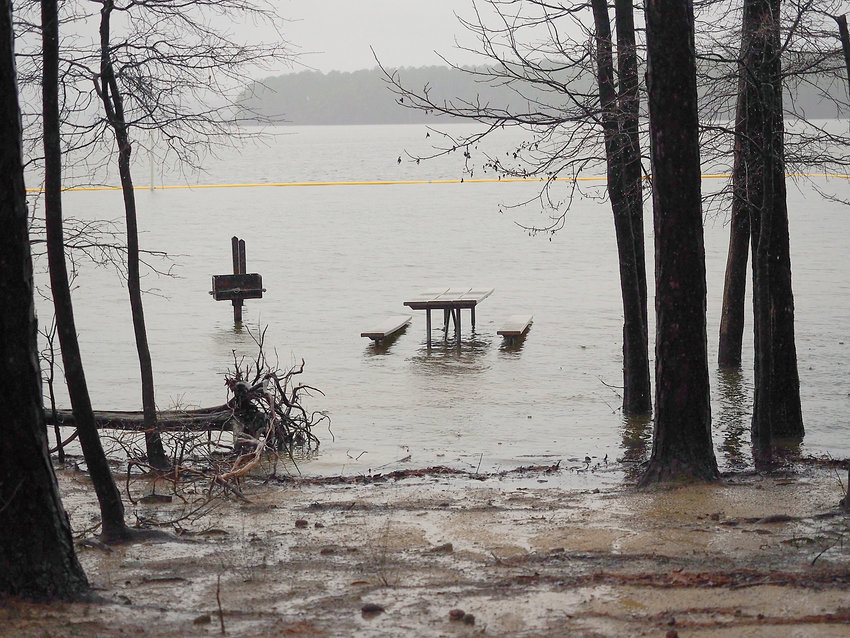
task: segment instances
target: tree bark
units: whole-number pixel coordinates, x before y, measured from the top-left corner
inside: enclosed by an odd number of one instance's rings
[[[130,167],[131,147],[121,94],[110,58],[110,31],[111,17],[114,6],[113,0],[104,0],[101,12],[100,34],[101,56],[100,83],[96,85],[106,113],[108,122],[113,130],[118,148],[118,165],[124,203],[127,232],[127,249],[128,287],[135,338],[140,367],[142,394],[142,403],[146,427],[145,437],[148,461],[154,468],[167,469],[170,465],[162,444],[161,437],[157,429],[155,394],[151,356],[147,336],[141,292],[139,250],[136,205]]]
[[[653,446],[648,468],[640,481],[641,485],[670,480],[716,480],[718,473],[712,442],[709,384],[707,357],[705,260],[701,207],[701,184],[694,47],[694,20],[691,0],[646,0],[646,12],[651,160],[652,164],[656,281],[656,392]]]
[[[774,441],[801,441],[804,434],[794,331],[794,306],[791,277],[790,250],[784,162],[784,126],[782,110],[781,45],[779,26],[781,0],[746,0],[744,6],[744,25],[751,29],[749,61],[753,64],[748,72],[754,84],[751,94],[758,104],[758,145],[750,151],[760,166],[761,189],[757,197],[749,192],[750,200],[759,203],[751,209],[751,236],[753,255],[753,286],[755,353],[755,385],[752,434],[757,450],[766,454]]]
[[[16,85],[11,2],[0,0],[0,140],[0,229],[0,355],[0,522],[0,594],[35,598],[76,597],[87,590],[88,582],[75,554],[69,521],[61,502],[55,477],[47,452],[46,430],[44,424],[33,295],[32,265],[29,245],[27,212],[23,177],[21,124]]]
[[[637,105],[636,65],[620,62],[630,80],[625,83],[636,82],[622,91],[622,108],[618,101],[615,87],[612,38],[606,0],[592,0],[595,27],[597,82],[605,144],[608,192],[612,207],[617,245],[624,318],[623,337],[623,370],[624,380],[623,411],[627,416],[645,415],[651,412],[651,388],[649,372],[645,261],[643,246],[642,203],[639,156],[635,149],[637,141],[637,121],[633,118]],[[629,30],[621,24],[618,16],[618,46],[623,40],[623,47],[634,58],[634,34],[632,20],[631,40],[619,32]],[[636,166],[638,179],[633,179]],[[636,219],[635,208],[641,209]]]
[[[747,269],[750,240],[750,208],[752,204],[749,198],[748,181],[750,177],[751,164],[745,151],[752,137],[752,119],[747,108],[751,101],[747,93],[749,84],[745,62],[747,50],[747,39],[742,37],[741,50],[738,66],[739,75],[733,155],[732,200],[729,243],[724,283],[718,349],[718,364],[721,369],[737,369],[741,367],[744,328]]]
[[[83,452],[100,506],[103,536],[109,541],[127,539],[128,530],[124,518],[123,505],[98,435],[80,352],[65,258],[61,189],[61,158],[58,67],[59,63],[58,16],[56,0],[42,0],[43,79],[42,86],[43,121],[43,138],[45,157],[45,186],[46,236],[51,287],[66,383]]]
[[[722,369],[739,369],[742,364],[742,352],[745,318],[747,269],[750,241],[749,213],[739,204],[733,203],[730,227],[730,234],[723,293],[718,350],[718,366]]]
[[[848,78],[848,90],[850,90],[850,32],[848,29],[846,15],[842,15],[840,16],[833,16],[837,23],[839,30],[839,35],[842,46],[843,55]]]
[[[648,313],[643,204],[643,180],[639,132],[640,104],[639,92],[640,88],[634,20],[634,8],[632,0],[615,0],[619,82],[619,107],[621,122],[621,132],[624,137],[623,157],[625,192],[631,213],[635,256],[638,267],[637,272],[641,303],[642,322],[644,326],[644,339],[648,342]],[[648,358],[647,353],[646,385],[648,403],[651,407]]]

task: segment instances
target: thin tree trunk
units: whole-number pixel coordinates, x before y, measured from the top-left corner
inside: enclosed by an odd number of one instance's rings
[[[619,82],[619,118],[620,130],[623,141],[622,151],[623,189],[629,211],[631,243],[634,256],[634,275],[637,281],[640,316],[640,333],[635,325],[629,351],[627,366],[631,371],[630,385],[631,394],[626,414],[649,416],[652,410],[652,393],[650,371],[648,337],[648,307],[643,205],[643,180],[639,133],[640,100],[637,49],[635,40],[634,7],[631,0],[615,0]]]
[[[113,69],[110,54],[110,31],[111,15],[114,8],[114,0],[104,0],[100,25],[101,63],[100,84],[97,88],[102,100],[109,124],[113,129],[118,147],[118,165],[124,203],[127,232],[127,251],[128,287],[134,331],[140,367],[142,394],[142,403],[146,426],[145,439],[149,464],[160,469],[167,469],[170,464],[164,450],[157,426],[155,395],[151,357],[147,337],[141,291],[139,265],[139,250],[136,205],[130,168],[131,148],[123,106],[122,98]]]
[[[730,235],[724,283],[718,349],[718,364],[721,369],[737,369],[741,367],[744,326],[748,255],[750,244],[750,202],[748,193],[749,165],[746,149],[751,135],[747,93],[748,83],[744,61],[748,44],[747,38],[742,38],[741,51],[738,67],[739,75],[736,114],[732,188],[733,194],[730,227]]]
[[[749,213],[741,205],[733,203],[730,227],[730,235],[725,275],[721,314],[718,353],[718,366],[722,369],[739,369],[742,364],[742,351],[745,319],[747,268],[749,257],[750,236]]]
[[[656,392],[653,446],[648,468],[640,482],[643,486],[658,481],[682,479],[716,480],[718,473],[712,442],[709,384],[707,357],[705,260],[701,205],[701,186],[695,66],[693,9],[690,1],[672,0],[646,0],[648,68],[648,94],[653,187],[656,281]]]
[[[650,385],[646,317],[645,268],[639,261],[635,245],[638,237],[642,246],[642,227],[635,229],[633,223],[634,181],[628,182],[629,169],[633,169],[633,148],[630,137],[622,132],[614,81],[614,72],[610,24],[606,0],[592,0],[596,33],[597,80],[605,141],[609,199],[612,206],[617,244],[624,317],[623,337],[624,381],[623,410],[628,416],[647,414],[651,411]],[[641,274],[643,278],[643,296],[641,288]]]
[[[65,377],[84,456],[100,506],[103,536],[109,540],[126,539],[128,532],[124,518],[123,505],[99,438],[86,381],[77,335],[64,251],[64,237],[61,198],[61,161],[60,122],[58,96],[59,78],[58,17],[56,0],[42,0],[43,77],[42,90],[45,167],[45,198],[47,249],[51,286]]]
[[[839,33],[848,79],[848,90],[850,90],[850,33],[848,30],[847,20],[845,15],[833,16],[837,23],[839,29]]]
[[[631,221],[641,303],[641,312],[645,335],[644,339],[648,342],[648,313],[643,204],[643,183],[639,131],[640,106],[637,49],[635,40],[634,9],[632,0],[615,0],[619,82],[619,106],[621,133],[624,137],[623,159],[625,192],[631,213]],[[647,353],[646,376],[647,404],[651,409],[648,355]]]
[[[0,569],[0,594],[36,598],[72,598],[86,591],[89,585],[75,554],[69,521],[61,502],[55,476],[48,455],[37,350],[37,329],[34,309],[32,267],[28,233],[28,217],[23,177],[21,124],[16,85],[11,2],[0,0],[0,140],[0,257],[0,413]]]

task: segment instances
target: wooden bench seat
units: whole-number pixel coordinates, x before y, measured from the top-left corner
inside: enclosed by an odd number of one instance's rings
[[[521,337],[527,333],[533,321],[533,315],[521,315],[517,314],[509,317],[497,331],[497,334],[504,337],[508,343],[512,343],[514,339]]]
[[[382,340],[390,336],[406,327],[411,322],[411,315],[394,315],[387,318],[372,328],[361,333],[361,337],[367,337],[378,343]]]

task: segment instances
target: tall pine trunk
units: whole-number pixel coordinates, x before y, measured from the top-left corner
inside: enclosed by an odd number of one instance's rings
[[[58,65],[59,61],[57,0],[42,0],[43,79],[42,83],[43,137],[45,160],[45,199],[47,247],[51,287],[66,383],[84,456],[100,506],[103,536],[108,540],[119,540],[127,537],[123,505],[99,437],[85,377],[76,329],[65,256],[61,188],[61,157]]]
[[[646,0],[648,67],[647,71],[655,240],[656,316],[656,396],[652,454],[641,484],[680,479],[714,480],[719,475],[712,444],[709,382],[707,356],[705,258],[701,206],[701,184],[694,47],[694,20],[691,0]]]
[[[114,6],[113,0],[105,0],[101,12],[100,35],[101,57],[100,82],[96,87],[103,103],[109,125],[113,130],[118,148],[118,166],[124,203],[127,234],[127,248],[128,290],[135,338],[140,367],[146,448],[149,464],[160,469],[167,469],[169,465],[157,427],[157,420],[152,363],[147,337],[141,291],[139,250],[136,205],[130,167],[131,145],[123,107],[123,101],[112,64],[110,52],[110,39],[111,17]]]
[[[647,415],[651,410],[651,389],[649,369],[645,263],[643,244],[642,199],[639,146],[637,146],[637,121],[635,115],[637,108],[636,64],[620,60],[622,75],[627,78],[619,103],[615,86],[612,38],[606,0],[592,0],[595,25],[597,80],[605,144],[609,196],[612,207],[617,245],[624,318],[623,336],[624,412],[628,416]],[[628,28],[630,11],[627,18],[622,18],[626,26],[621,26],[618,13],[618,45],[623,41],[621,56],[634,60],[634,33],[632,20],[630,32]],[[623,30],[630,35],[620,35]],[[625,80],[621,76],[621,87]]]
[[[0,594],[34,598],[75,597],[89,589],[86,577],[76,557],[69,521],[60,499],[57,482],[48,456],[37,349],[37,328],[34,308],[32,267],[28,231],[28,218],[23,177],[21,120],[17,95],[11,2],[0,0],[0,173],[0,339],[0,496]]]
[[[758,108],[753,110],[759,114],[757,148],[751,147],[752,158],[760,163],[761,190],[757,198],[751,191],[750,200],[760,204],[752,208],[751,235],[753,255],[753,280],[755,359],[755,395],[752,433],[757,449],[763,452],[775,441],[800,441],[804,435],[794,330],[794,305],[791,276],[790,247],[784,161],[784,132],[781,73],[781,43],[779,27],[781,0],[746,0],[744,6],[744,25],[750,40],[748,76],[753,78],[752,98],[758,100]]]

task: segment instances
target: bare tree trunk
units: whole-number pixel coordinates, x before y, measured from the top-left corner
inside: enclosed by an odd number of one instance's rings
[[[643,204],[643,180],[639,133],[640,103],[639,92],[640,88],[634,20],[634,7],[631,0],[615,0],[615,13],[616,21],[619,81],[619,105],[621,132],[624,137],[623,159],[625,192],[631,212],[634,246],[641,303],[642,322],[644,327],[644,340],[648,342],[648,313]],[[647,353],[646,377],[647,405],[651,409],[648,355]]]
[[[645,267],[643,251],[642,209],[638,218],[640,226],[635,227],[635,201],[642,208],[642,193],[639,180],[634,180],[634,169],[640,172],[639,155],[635,156],[636,130],[633,138],[628,131],[632,125],[631,110],[638,107],[635,103],[637,89],[625,91],[623,100],[630,112],[628,117],[620,112],[615,87],[611,32],[606,0],[592,0],[596,37],[597,80],[605,141],[608,188],[614,219],[624,316],[623,338],[624,376],[623,410],[627,416],[644,415],[651,411],[651,390],[649,373]],[[631,46],[633,57],[634,35],[632,30]]]
[[[151,358],[147,338],[141,292],[139,266],[139,252],[136,205],[130,168],[131,146],[124,114],[122,97],[115,76],[110,55],[110,20],[114,5],[113,0],[105,0],[102,7],[100,29],[101,60],[100,83],[97,87],[110,125],[113,129],[118,147],[118,165],[124,202],[127,231],[127,249],[128,289],[136,343],[140,366],[142,393],[142,403],[146,426],[145,439],[149,464],[160,469],[167,469],[170,464],[163,447],[157,424],[154,384]]]
[[[837,23],[839,30],[839,34],[842,45],[842,49],[848,78],[848,88],[850,91],[850,32],[848,31],[847,20],[845,14],[840,16],[833,16]]]
[[[742,364],[742,350],[745,318],[747,269],[748,261],[750,232],[748,211],[733,202],[730,226],[730,235],[724,283],[718,351],[718,364],[721,369],[739,369]]]
[[[124,518],[123,504],[100,441],[88,390],[78,341],[64,250],[64,238],[61,196],[61,153],[58,93],[59,81],[58,68],[59,60],[57,0],[42,0],[43,77],[42,88],[45,165],[45,197],[47,248],[52,293],[65,377],[83,452],[100,506],[103,536],[109,540],[126,539],[128,532]]]
[[[779,25],[781,0],[746,0],[744,7],[745,25],[753,29],[750,47],[753,51],[751,73],[756,86],[751,93],[759,99],[760,143],[756,157],[761,164],[761,195],[757,200],[750,193],[750,200],[760,202],[753,210],[751,225],[754,281],[753,285],[755,337],[755,395],[752,433],[754,442],[761,453],[769,452],[771,443],[778,440],[799,441],[804,436],[794,331],[794,305],[791,278],[789,237],[784,164],[784,127],[782,111],[781,52]]]
[[[718,350],[718,364],[721,369],[737,369],[741,367],[744,324],[748,255],[750,244],[750,206],[748,183],[750,176],[750,163],[745,152],[750,138],[751,119],[748,110],[747,90],[749,84],[744,63],[747,44],[746,38],[742,38],[736,110],[735,139],[733,150],[733,195],[730,228],[730,235],[724,283]]]
[[[75,597],[87,590],[88,582],[75,554],[69,521],[60,499],[55,476],[48,456],[37,351],[37,334],[33,295],[32,265],[29,245],[27,212],[23,176],[21,122],[16,85],[11,2],[0,0],[0,140],[0,256],[0,416],[0,573],[0,594],[38,598]]]
[[[838,25],[847,74],[848,80],[848,92],[850,92],[850,31],[848,31],[847,20],[845,15],[833,16]],[[840,503],[845,511],[850,511],[850,468],[848,468],[848,479],[845,496]]]
[[[648,89],[655,239],[656,291],[656,393],[653,444],[649,465],[640,483],[646,485],[654,482],[681,479],[716,480],[718,473],[712,442],[709,382],[707,358],[705,261],[701,206],[701,184],[694,47],[694,20],[691,0],[646,0],[648,66]]]

